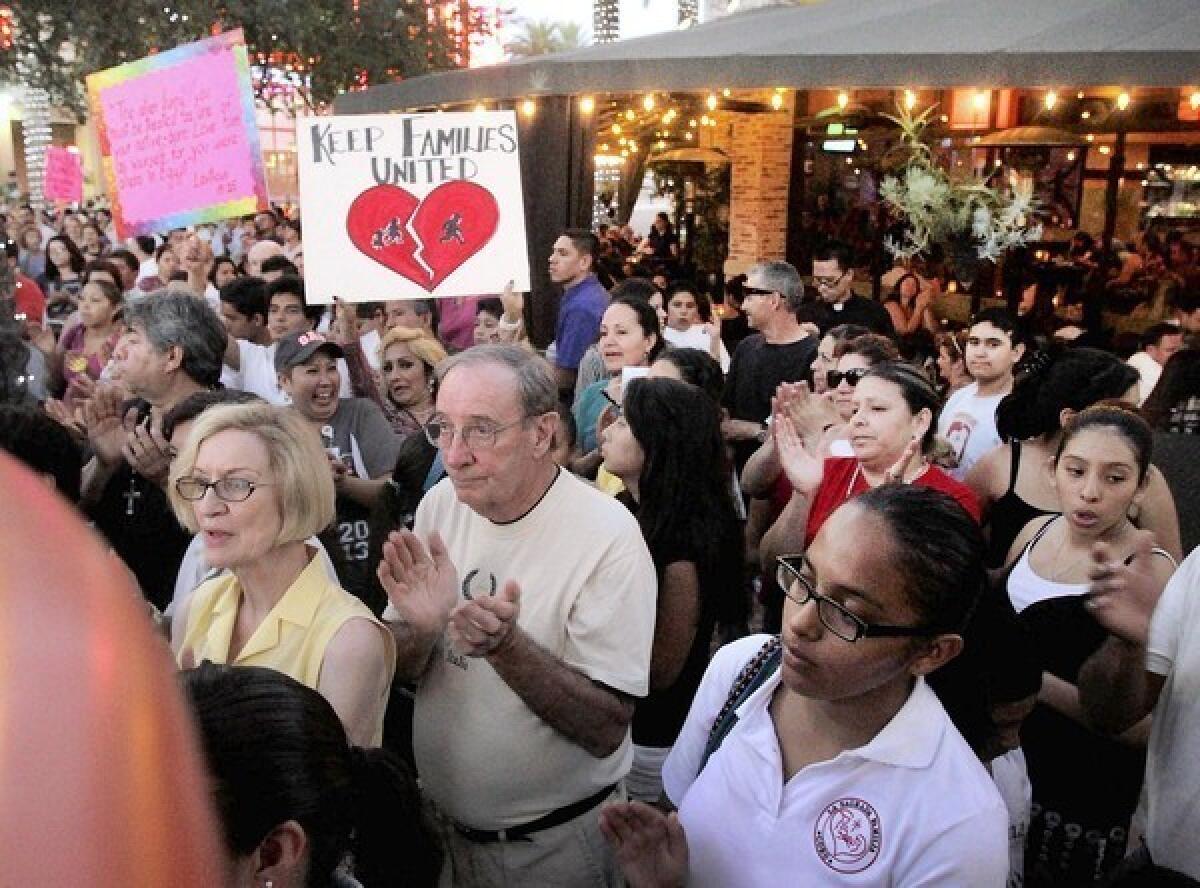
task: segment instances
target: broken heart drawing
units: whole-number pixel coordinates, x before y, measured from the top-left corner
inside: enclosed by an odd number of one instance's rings
[[[346,229],[351,241],[366,256],[431,292],[488,243],[497,230],[499,219],[498,203],[490,191],[482,186],[465,180],[453,180],[439,185],[421,200],[402,187],[391,185],[376,185],[357,195],[347,212]]]

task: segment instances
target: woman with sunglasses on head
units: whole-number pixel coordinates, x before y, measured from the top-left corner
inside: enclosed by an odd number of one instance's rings
[[[974,520],[946,494],[912,485],[888,484],[840,505],[820,530],[805,556],[782,557],[777,564],[787,596],[782,638],[748,637],[721,649],[707,670],[678,740],[664,766],[664,787],[678,813],[669,815],[640,802],[609,807],[601,822],[631,888],[682,886],[961,886],[1001,888],[1007,875],[1007,817],[1002,800],[981,764],[957,731],[924,679],[962,650],[962,630],[984,584],[983,541]]]
[[[1069,418],[1054,452],[1052,483],[1058,498],[1057,514],[1035,518],[1019,533],[1010,550],[1006,589],[1008,601],[1030,637],[1034,654],[1044,672],[1037,706],[1022,727],[1022,743],[1033,788],[1034,812],[1026,853],[1026,886],[1091,885],[1124,856],[1131,815],[1138,800],[1144,766],[1143,739],[1134,734],[1123,742],[1098,735],[1089,726],[1080,704],[1077,684],[1080,668],[1107,639],[1107,631],[1090,615],[1089,583],[1093,549],[1101,542],[1112,552],[1114,565],[1145,558],[1161,589],[1175,568],[1174,558],[1161,547],[1139,554],[1139,534],[1127,514],[1146,493],[1153,442],[1151,429],[1132,409],[1116,405],[1094,405]]]
[[[337,712],[354,744],[376,746],[381,742],[384,711],[395,666],[394,638],[362,602],[327,579],[319,557],[305,542],[334,521],[334,487],[317,431],[294,409],[260,405],[218,406],[203,413],[195,422],[179,455],[172,462],[168,494],[177,518],[190,532],[202,534],[208,564],[228,572],[201,585],[189,600],[174,612],[171,646],[181,667],[191,667],[207,659],[220,664],[265,666],[286,673],[323,694]]]
[[[935,339],[936,349],[936,366],[941,396],[945,398],[970,384],[973,380],[966,366],[963,335],[956,332],[946,332],[938,335]]]
[[[845,429],[855,456],[823,458],[820,448],[820,431],[797,424],[795,412],[778,412],[772,425],[783,468],[793,492],[785,508],[761,542],[760,551],[765,566],[778,554],[805,551],[828,516],[844,502],[886,482],[897,481],[935,488],[951,495],[977,520],[980,512],[972,491],[926,459],[934,443],[934,420],[940,403],[929,379],[916,367],[898,362],[885,362],[870,368],[855,386],[852,397],[854,412]]]
[[[703,390],[680,381],[659,378],[631,381],[624,393],[622,415],[606,428],[601,446],[605,468],[623,482],[625,490],[618,498],[636,514],[658,574],[657,618],[651,659],[649,696],[637,701],[632,724],[634,763],[626,784],[631,798],[655,802],[662,793],[661,766],[680,730],[708,660],[720,599],[740,587],[742,568],[742,534],[733,502],[718,405]]]
[[[1061,441],[1064,424],[1078,412],[1103,400],[1119,398],[1135,405],[1138,394],[1138,372],[1110,353],[1088,348],[1073,348],[1054,353],[1041,353],[1033,358],[1027,371],[1017,378],[1011,393],[1002,400],[996,410],[996,429],[1005,443],[982,456],[963,479],[979,500],[989,537],[989,567],[1002,566],[1015,537],[1033,518],[1058,512],[1058,500],[1047,469]],[[1174,502],[1161,472],[1151,467],[1146,490],[1134,512],[1135,524],[1154,532],[1157,542],[1177,558],[1181,553],[1180,531]]]

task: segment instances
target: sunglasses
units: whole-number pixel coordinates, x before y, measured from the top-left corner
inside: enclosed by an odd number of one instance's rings
[[[827,371],[826,377],[828,387],[831,389],[837,388],[843,380],[851,387],[855,387],[857,384],[868,372],[868,368],[854,368],[844,372],[833,370]]]

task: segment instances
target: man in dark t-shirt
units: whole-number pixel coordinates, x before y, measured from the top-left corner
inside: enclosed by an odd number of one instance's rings
[[[817,349],[816,338],[799,323],[795,314],[803,295],[799,273],[789,263],[776,261],[760,263],[749,274],[743,289],[742,309],[751,327],[757,331],[739,344],[733,355],[722,400],[730,416],[723,428],[726,440],[732,443],[738,470],[766,437],[767,431],[765,421],[770,414],[771,399],[782,382],[795,382],[806,378]]]

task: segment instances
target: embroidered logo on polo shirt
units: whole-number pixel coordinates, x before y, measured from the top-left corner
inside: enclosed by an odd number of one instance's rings
[[[868,802],[855,798],[843,798],[830,803],[817,818],[814,833],[814,844],[817,854],[826,865],[837,873],[852,874],[865,870],[877,860],[881,849],[882,833],[879,815]]]

